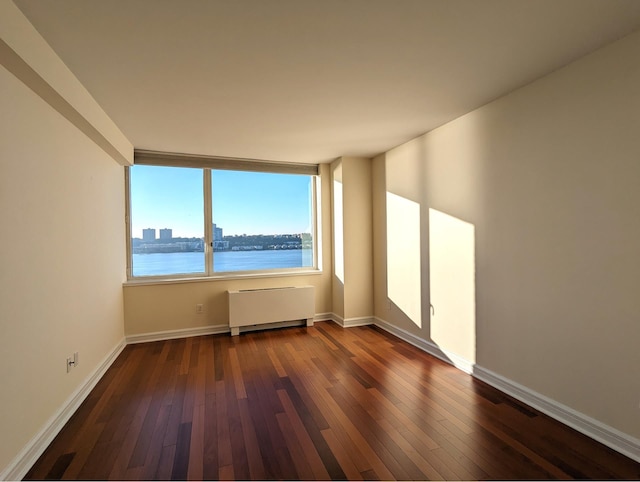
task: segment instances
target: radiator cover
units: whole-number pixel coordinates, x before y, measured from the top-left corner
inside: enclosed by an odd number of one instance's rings
[[[280,322],[299,320],[306,320],[307,326],[312,326],[315,312],[315,291],[313,286],[274,288],[248,290],[228,291],[229,307],[229,324],[232,336],[238,335],[240,327],[251,326]]]

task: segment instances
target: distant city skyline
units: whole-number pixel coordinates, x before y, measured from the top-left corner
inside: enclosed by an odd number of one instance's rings
[[[142,228],[142,236],[137,236],[132,232],[132,238],[139,239],[144,241],[159,240],[165,240],[183,238],[203,238],[203,236],[173,236],[172,228]],[[218,241],[222,240],[224,236],[228,236],[224,233],[224,229],[213,223],[213,240]],[[298,235],[305,234],[305,232],[297,232],[293,233],[277,233],[267,234],[267,236],[275,235]],[[257,233],[251,234],[241,233],[243,234],[227,235],[230,236],[253,236],[266,235],[263,233]]]
[[[307,176],[234,171],[214,170],[212,174],[213,222],[224,229],[224,235],[259,235],[310,233],[312,224],[311,203],[311,178]],[[203,171],[199,169],[178,169],[150,166],[134,166],[131,170],[131,226],[132,238],[142,237],[145,229],[171,229],[173,237],[204,238],[203,185]]]
[[[295,233],[271,235],[233,235],[227,236],[223,239],[222,229],[213,224],[213,239],[212,246],[214,252],[235,251],[273,251],[307,249],[313,249],[313,240],[311,233]],[[145,228],[143,232],[143,239],[133,237],[131,246],[133,254],[162,254],[204,252],[206,244],[203,238],[194,237],[190,238],[178,237],[170,237],[171,229],[166,228],[161,230],[163,237],[155,238],[156,228]]]

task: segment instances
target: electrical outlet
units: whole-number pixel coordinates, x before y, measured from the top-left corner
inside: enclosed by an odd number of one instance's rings
[[[201,314],[204,313],[203,304],[196,304],[196,312],[197,314]]]
[[[78,352],[74,352],[72,356],[67,357],[66,362],[66,368],[68,374],[73,368],[74,368],[78,366],[79,360],[79,356]]]

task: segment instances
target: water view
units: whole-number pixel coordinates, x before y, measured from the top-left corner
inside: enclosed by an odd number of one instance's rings
[[[255,270],[304,267],[313,267],[312,249],[293,249],[290,250],[223,251],[214,253],[214,269],[215,273]],[[174,253],[165,253],[133,254],[133,276],[155,276],[179,274],[201,274],[205,272],[204,252],[176,252]]]

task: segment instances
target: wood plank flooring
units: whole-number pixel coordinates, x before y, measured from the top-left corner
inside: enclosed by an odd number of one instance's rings
[[[373,327],[343,329],[328,321],[313,326],[248,333],[233,338],[228,335],[206,336],[127,346],[93,391],[27,475],[26,479],[111,479],[124,480],[211,479],[262,480],[266,479],[341,480],[616,479],[640,479],[640,465],[388,334]]]

